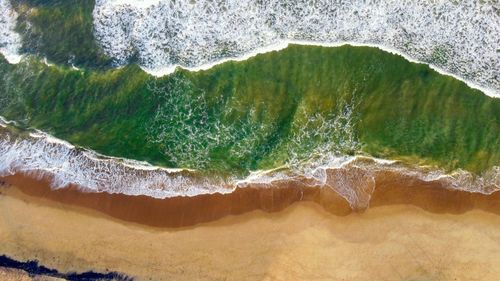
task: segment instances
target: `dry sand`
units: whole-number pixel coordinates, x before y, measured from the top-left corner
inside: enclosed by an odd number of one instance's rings
[[[295,203],[281,211],[272,213],[256,210],[237,215],[231,215],[215,221],[179,228],[161,228],[125,221],[112,215],[76,204],[58,201],[14,186],[0,188],[0,253],[20,260],[37,259],[44,265],[63,271],[118,271],[141,280],[500,280],[500,217],[496,211],[500,201],[498,196],[491,196],[489,205],[460,195],[452,195],[456,208],[445,208],[426,203],[422,205],[409,203],[397,196],[397,192],[375,194],[374,205],[364,213],[352,213],[348,215],[328,212],[324,207],[311,201]],[[382,198],[395,198],[382,205]],[[444,207],[451,203],[443,202]]]

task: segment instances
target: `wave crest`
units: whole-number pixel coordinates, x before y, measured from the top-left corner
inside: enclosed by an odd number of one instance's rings
[[[239,188],[277,188],[295,183],[303,186],[315,188],[331,188],[345,199],[353,209],[364,209],[368,207],[377,182],[387,173],[396,173],[414,180],[436,183],[443,188],[486,194],[500,190],[500,167],[496,166],[479,176],[463,170],[448,174],[436,169],[409,166],[395,161],[383,160],[360,156],[331,156],[320,164],[298,167],[280,168],[268,171],[254,172],[243,179],[201,175],[198,171],[178,169],[168,169],[152,166],[143,162],[103,156],[91,151],[79,148],[40,132],[34,132],[29,134],[16,132],[12,129],[10,124],[0,119],[0,177],[20,173],[28,174],[38,177],[51,177],[53,188],[63,188],[73,184],[85,191],[115,193],[130,195],[144,195],[157,198],[164,198],[219,193],[230,193]]]
[[[97,0],[94,12],[95,36],[107,55],[111,56],[120,64],[138,55],[141,65],[148,69],[172,68],[176,65],[187,67],[197,67],[215,62],[226,58],[239,57],[267,46],[283,46],[285,42],[298,41],[325,43],[351,42],[385,46],[396,50],[418,61],[429,63],[467,80],[471,80],[483,87],[500,90],[500,81],[496,72],[500,67],[500,57],[496,49],[499,44],[500,25],[494,1],[439,1],[431,2],[422,0],[400,1],[329,1],[325,0],[307,1],[303,0],[285,1],[270,0],[216,1],[207,0],[191,1],[143,1],[138,5],[122,0]]]
[[[0,33],[0,53],[11,63],[18,63],[21,59],[19,52],[21,45],[21,36],[14,31],[16,24],[17,17],[18,15],[12,7],[9,0],[0,0],[0,24],[1,28]]]

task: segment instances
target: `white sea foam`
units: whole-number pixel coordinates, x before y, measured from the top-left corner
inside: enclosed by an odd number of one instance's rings
[[[500,166],[495,166],[479,176],[464,170],[458,170],[450,174],[438,169],[409,166],[397,161],[360,156],[331,156],[330,160],[321,164],[313,163],[301,170],[290,171],[282,170],[261,171],[252,174],[247,178],[237,182],[237,186],[241,188],[255,185],[261,187],[274,187],[277,183],[285,181],[299,181],[307,186],[321,188],[331,188],[346,200],[353,209],[363,209],[368,208],[372,194],[375,190],[378,176],[385,173],[392,173],[400,175],[412,180],[419,180],[423,182],[438,182],[444,188],[474,193],[491,194],[500,190]]]
[[[374,47],[387,52],[404,57],[407,60],[414,63],[423,63],[415,59],[393,48],[378,44],[369,44],[353,42],[342,42],[334,43],[298,40],[283,40],[281,42],[254,50],[246,53],[238,57],[231,57],[220,59],[210,63],[206,63],[195,67],[190,67],[178,64],[162,67],[151,68],[150,66],[140,66],[144,71],[156,77],[160,77],[174,73],[176,69],[180,67],[193,72],[207,70],[217,65],[231,61],[245,61],[260,54],[264,54],[269,52],[282,50],[286,48],[291,44],[307,46],[334,47],[339,47],[348,45],[358,47]],[[459,76],[431,63],[426,63],[431,68],[441,74],[450,76],[465,83],[470,87],[481,91],[488,96],[496,98],[500,98],[500,92],[492,88],[483,86]]]
[[[282,182],[298,182],[309,187],[324,188],[331,188],[348,201],[353,209],[362,209],[368,207],[370,199],[375,187],[378,173],[393,172],[427,182],[439,181],[444,188],[487,194],[500,190],[500,167],[494,167],[478,177],[466,171],[457,171],[451,174],[447,174],[439,170],[405,166],[395,161],[365,157],[337,156],[323,157],[320,162],[312,162],[302,167],[282,167],[267,171],[254,172],[244,179],[231,178],[225,180],[201,176],[194,171],[183,169],[167,169],[154,166],[144,162],[104,156],[92,151],[78,148],[64,141],[40,132],[20,135],[11,132],[9,123],[0,118],[0,176],[25,173],[37,176],[51,176],[53,188],[63,188],[71,184],[82,187],[85,191],[115,193],[130,195],[143,195],[159,198],[233,192],[237,188],[253,187],[271,188]]]
[[[290,43],[322,45],[337,45],[346,43],[376,46],[402,54],[413,60],[431,64],[438,70],[457,76],[490,95],[499,95],[500,89],[499,69],[500,65],[500,18],[498,14],[498,4],[494,1],[445,1],[409,0],[399,1],[353,0],[349,1],[307,0],[280,1],[276,0],[195,0],[168,1],[164,0],[143,1],[111,0],[97,0],[94,12],[95,36],[107,54],[121,64],[137,54],[144,69],[158,75],[169,73],[179,66],[194,70],[206,69],[227,59],[245,59],[255,54],[284,48]]]
[[[17,14],[12,8],[9,0],[0,0],[0,53],[6,58],[8,62],[14,64],[19,63],[22,57],[19,53],[19,50],[21,46],[21,39],[19,35],[14,31],[15,25],[16,27]]]
[[[222,183],[214,179],[198,178],[193,172],[186,169],[169,169],[153,166],[144,162],[103,156],[93,151],[77,148],[67,142],[40,132],[34,132],[22,137],[9,133],[8,124],[0,120],[1,127],[5,129],[0,133],[0,176],[22,173],[51,176],[53,180],[52,184],[54,188],[62,188],[71,184],[79,186],[89,191],[97,192],[120,193],[130,195],[146,195],[159,198],[179,196],[192,196],[209,193],[219,192],[224,193],[233,191]]]
[[[147,8],[155,5],[161,2],[161,0],[110,0],[110,4],[113,5],[129,5],[134,7]]]

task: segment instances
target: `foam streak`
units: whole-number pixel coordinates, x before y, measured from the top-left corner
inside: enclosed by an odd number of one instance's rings
[[[21,39],[19,35],[14,30],[16,23],[17,17],[17,13],[13,10],[9,1],[7,0],[0,0],[0,53],[11,63],[16,63],[20,62],[21,58],[19,51],[21,44]]]
[[[74,185],[81,187],[84,191],[114,193],[130,195],[145,195],[156,198],[167,198],[181,196],[194,196],[203,194],[226,193],[232,192],[237,188],[255,187],[272,188],[277,184],[297,182],[304,186],[320,188],[331,188],[347,200],[353,209],[362,209],[367,207],[374,191],[376,175],[385,172],[393,172],[427,182],[438,182],[445,188],[485,194],[490,194],[500,189],[500,167],[493,167],[481,176],[477,176],[465,171],[457,171],[451,175],[439,170],[407,166],[397,162],[363,157],[332,156],[321,164],[313,164],[299,168],[288,169],[284,167],[268,171],[253,172],[245,179],[232,178],[223,180],[216,177],[202,176],[195,171],[179,169],[167,169],[131,160],[103,156],[91,151],[75,147],[66,142],[40,132],[25,134],[13,133],[9,124],[0,119],[0,177],[20,173],[43,177],[49,176],[52,180],[52,187],[56,189]]]
[[[500,56],[497,50],[500,43],[500,22],[494,2],[469,0],[456,2],[415,0],[399,1],[303,1],[299,0],[282,2],[274,0],[214,1],[205,0],[193,1],[147,1],[139,5],[132,4],[128,1],[98,0],[94,12],[95,35],[107,54],[120,63],[125,63],[131,58],[137,55],[142,66],[152,73],[159,75],[171,73],[178,65],[193,70],[205,69],[229,59],[242,60],[259,53],[282,49],[291,43],[335,46],[345,44],[374,46],[404,55],[411,60],[430,64],[437,70],[470,81],[469,85],[479,89],[490,95],[498,97],[500,89],[498,74],[500,67]]]

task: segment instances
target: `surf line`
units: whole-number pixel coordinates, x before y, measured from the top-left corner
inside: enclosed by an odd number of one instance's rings
[[[228,62],[235,62],[244,61],[261,54],[280,51],[292,45],[324,47],[339,47],[343,46],[364,47],[373,47],[392,54],[400,56],[412,63],[424,64],[440,74],[452,77],[464,83],[471,88],[475,89],[492,98],[500,98],[500,91],[488,87],[482,86],[476,83],[463,78],[457,75],[447,71],[440,67],[429,63],[417,60],[394,48],[380,44],[370,43],[359,43],[351,41],[345,41],[332,43],[316,41],[296,40],[284,40],[277,43],[255,49],[239,56],[223,58],[212,62],[193,67],[177,64],[164,67],[150,68],[139,65],[143,71],[153,76],[158,77],[167,76],[175,72],[177,68],[181,68],[193,72],[208,70],[218,65]],[[10,64],[19,64],[26,55],[21,55],[8,53],[4,50],[0,49],[0,53],[5,57]],[[42,62],[49,67],[56,67],[46,61],[45,57]],[[73,68],[75,71],[80,70]],[[121,65],[116,68],[121,68]]]
[[[324,47],[339,47],[343,46],[364,47],[373,47],[392,54],[400,56],[412,63],[425,64],[435,71],[443,75],[450,76],[464,83],[471,88],[481,91],[486,95],[493,98],[500,98],[500,92],[494,89],[482,86],[476,83],[463,78],[445,70],[438,66],[425,62],[417,60],[406,54],[392,47],[374,43],[359,43],[352,41],[342,41],[333,43],[318,41],[296,40],[282,40],[282,41],[263,47],[257,48],[249,52],[247,52],[239,56],[223,58],[209,63],[203,64],[199,66],[191,67],[179,64],[175,64],[170,66],[155,68],[149,68],[141,66],[144,71],[156,77],[160,77],[172,74],[178,67],[193,72],[204,71],[226,62],[235,62],[244,61],[261,54],[280,51],[292,45]]]

